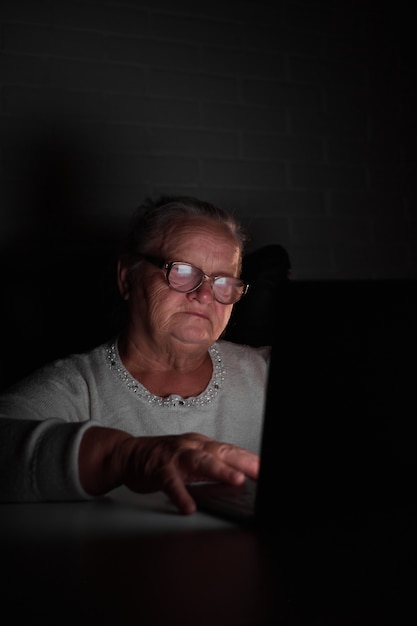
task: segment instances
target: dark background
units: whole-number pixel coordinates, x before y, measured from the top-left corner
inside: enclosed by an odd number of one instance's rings
[[[147,196],[182,193],[213,201],[238,214],[253,234],[249,249],[280,242],[290,254],[294,280],[416,278],[417,270],[415,71],[412,11],[404,2],[305,0],[218,2],[200,3],[190,0],[72,1],[0,0],[0,245],[2,304],[3,362],[0,383],[61,352],[86,347],[78,329],[88,330],[91,345],[100,337],[99,329],[111,318],[114,299],[114,262],[118,241],[134,208]]]

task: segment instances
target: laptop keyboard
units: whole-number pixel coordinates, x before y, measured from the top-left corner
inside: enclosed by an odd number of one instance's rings
[[[256,488],[256,482],[248,479],[244,484],[237,487],[231,485],[220,483],[211,483],[197,484],[189,486],[190,493],[196,501],[199,508],[206,511],[220,514],[223,513],[239,517],[251,517],[254,513],[255,494]]]

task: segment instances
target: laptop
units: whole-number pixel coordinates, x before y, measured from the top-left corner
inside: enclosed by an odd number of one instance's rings
[[[196,484],[189,487],[200,509],[241,524],[270,530],[324,527],[337,521],[345,524],[357,522],[372,512],[382,514],[396,507],[412,506],[416,457],[415,451],[417,412],[417,281],[409,280],[399,281],[349,281],[289,282],[278,289],[276,304],[277,318],[276,331],[271,338],[272,347],[265,404],[259,479],[237,488],[222,484]]]

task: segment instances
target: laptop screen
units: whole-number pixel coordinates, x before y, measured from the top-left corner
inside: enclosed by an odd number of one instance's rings
[[[281,518],[292,524],[326,516],[333,512],[354,511],[364,507],[383,507],[394,500],[409,499],[409,470],[415,466],[415,443],[417,407],[415,388],[417,377],[417,283],[413,281],[382,281],[293,282],[283,286],[276,299],[277,328],[274,336],[261,456],[262,460],[256,505],[257,516],[263,519],[270,515],[271,500],[281,509]],[[395,478],[402,480],[400,489]]]

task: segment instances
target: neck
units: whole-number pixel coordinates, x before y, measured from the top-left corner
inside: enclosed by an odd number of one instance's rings
[[[177,394],[186,397],[198,395],[203,391],[209,383],[213,371],[211,358],[206,346],[195,345],[192,350],[174,351],[153,349],[147,342],[137,341],[130,337],[121,335],[118,344],[119,353],[123,364],[130,374],[150,391],[156,395],[163,397],[173,394]]]
[[[119,338],[118,345],[119,353],[123,363],[126,368],[126,363],[131,363],[135,366],[153,370],[157,372],[172,371],[187,374],[202,365],[208,358],[208,346],[199,344],[180,344],[180,342],[173,340],[172,345],[162,347],[151,341],[133,337],[127,334],[121,334]]]

